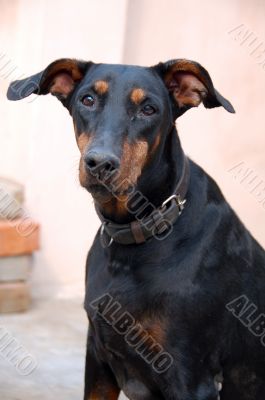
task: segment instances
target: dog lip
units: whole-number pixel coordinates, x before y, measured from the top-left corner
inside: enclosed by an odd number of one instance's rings
[[[95,184],[90,184],[86,186],[87,190],[93,195],[100,196],[110,196],[110,195],[114,197],[124,196],[128,196],[129,194],[133,192],[133,187],[129,187],[128,189],[119,191],[112,190],[106,185],[105,185],[97,183]]]
[[[89,184],[87,187],[88,190],[92,192],[110,192],[110,191],[105,185],[99,184]]]

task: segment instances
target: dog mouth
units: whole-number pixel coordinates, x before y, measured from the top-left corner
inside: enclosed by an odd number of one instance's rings
[[[85,186],[85,187],[95,200],[97,200],[101,202],[105,202],[109,201],[114,198],[118,200],[126,198],[134,191],[134,187],[132,186],[129,187],[123,190],[122,189],[118,190],[114,188],[113,188],[109,185],[98,183],[90,183]]]
[[[94,183],[86,185],[86,189],[93,195],[104,196],[109,196],[111,193],[111,191],[104,185],[98,183],[92,184]]]
[[[81,185],[89,192],[96,201],[103,202],[107,202],[115,198],[118,200],[123,201],[127,198],[133,193],[135,189],[135,185],[127,178],[126,178],[117,171],[111,174],[105,173],[104,175],[100,176],[93,173],[86,171],[87,172],[80,175],[80,181]]]

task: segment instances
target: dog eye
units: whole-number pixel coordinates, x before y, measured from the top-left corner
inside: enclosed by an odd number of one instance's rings
[[[87,95],[83,97],[81,101],[83,102],[81,103],[87,107],[92,107],[94,105],[95,101],[93,97],[94,96],[89,95]]]
[[[153,106],[149,105],[145,105],[141,110],[142,114],[146,116],[149,116],[155,113],[156,113],[156,110]]]

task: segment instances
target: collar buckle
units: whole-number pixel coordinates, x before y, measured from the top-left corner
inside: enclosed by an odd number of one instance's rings
[[[163,210],[166,205],[174,199],[179,209],[179,215],[181,214],[185,207],[186,199],[184,199],[182,200],[180,195],[178,194],[174,194],[169,197],[163,202],[161,207],[159,208]]]

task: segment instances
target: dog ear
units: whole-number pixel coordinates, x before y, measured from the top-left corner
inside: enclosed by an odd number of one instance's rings
[[[73,59],[59,59],[50,64],[45,70],[30,77],[12,82],[9,86],[7,93],[7,98],[13,101],[20,100],[32,94],[45,95],[50,93],[58,98],[64,105],[68,97],[72,92],[76,86],[83,78],[88,68],[93,63],[80,61]]]
[[[212,108],[222,106],[230,113],[236,113],[231,103],[220,94],[214,87],[211,79],[206,69],[196,62],[184,59],[175,59],[177,60],[172,60],[165,63],[160,63],[153,67],[159,74],[162,78],[167,88],[174,100],[176,114],[176,118],[181,115],[190,108],[199,106],[198,105],[202,102],[206,108]]]

